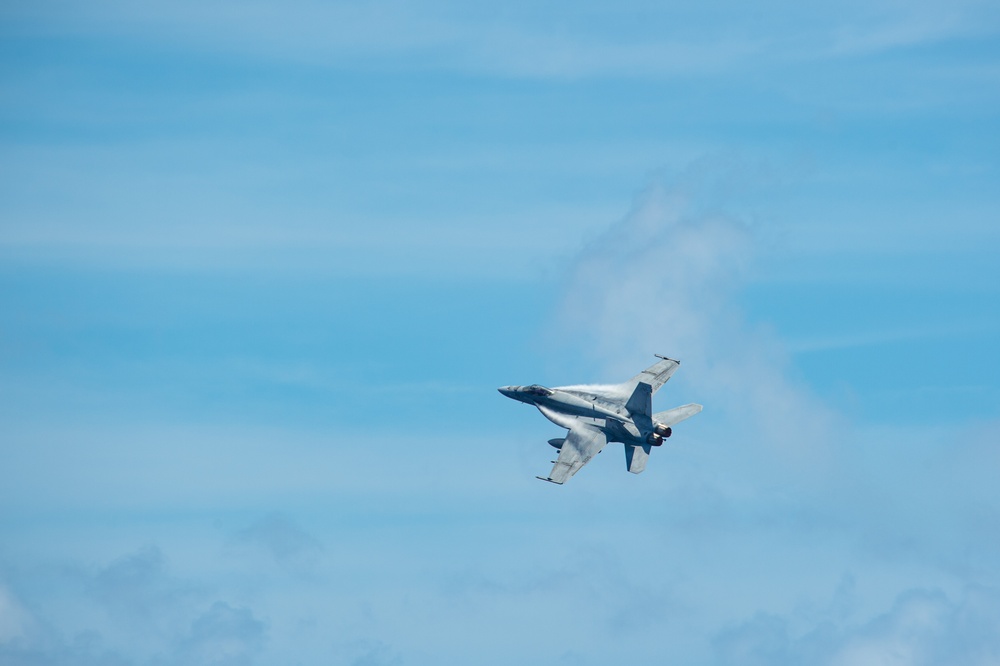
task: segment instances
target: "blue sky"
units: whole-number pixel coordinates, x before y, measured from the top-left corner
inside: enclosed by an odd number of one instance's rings
[[[6,664],[663,664],[1000,664],[1000,351],[1000,12],[992,2],[847,2],[826,8],[790,3],[461,3],[177,2],[158,6],[103,1],[16,3],[3,7],[0,73],[0,661]],[[495,392],[497,385],[620,381],[651,361],[653,352],[681,358],[682,368],[654,400],[657,410],[696,400],[706,406],[634,477],[614,445],[563,488],[533,479],[548,469],[553,425]]]

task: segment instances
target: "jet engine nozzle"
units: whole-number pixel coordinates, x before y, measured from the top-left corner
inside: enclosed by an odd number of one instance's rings
[[[653,446],[661,446],[663,443],[663,438],[655,432],[649,434],[646,439],[647,443]]]
[[[654,433],[664,438],[668,438],[672,435],[672,431],[671,427],[665,425],[660,423],[656,423],[654,429]]]
[[[557,449],[561,450],[562,447],[565,441],[565,438],[557,438],[548,440],[548,444],[552,446]]]

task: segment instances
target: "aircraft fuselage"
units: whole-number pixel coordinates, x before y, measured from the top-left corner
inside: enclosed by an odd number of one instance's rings
[[[653,430],[653,425],[651,421],[647,424],[636,423],[636,419],[623,407],[616,408],[612,405],[600,405],[597,395],[589,396],[581,391],[570,391],[562,389],[550,389],[536,385],[529,386],[508,386],[498,389],[504,396],[538,407],[542,414],[558,425],[567,427],[560,416],[583,418],[590,420],[591,425],[605,432],[609,441],[641,445]],[[644,420],[649,421],[648,416]]]

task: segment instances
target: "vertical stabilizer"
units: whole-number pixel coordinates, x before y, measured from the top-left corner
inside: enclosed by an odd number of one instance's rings
[[[651,407],[652,387],[649,383],[643,382],[638,382],[625,406],[628,411],[634,416],[638,415],[647,416],[651,415]]]
[[[645,469],[648,459],[650,449],[650,445],[637,446],[626,444],[625,449],[626,464],[628,471],[635,474],[639,474]]]

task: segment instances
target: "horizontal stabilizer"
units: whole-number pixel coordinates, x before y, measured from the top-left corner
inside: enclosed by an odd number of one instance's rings
[[[666,426],[672,426],[701,412],[704,407],[700,404],[693,403],[685,405],[653,414],[652,418],[654,422],[660,423]]]

